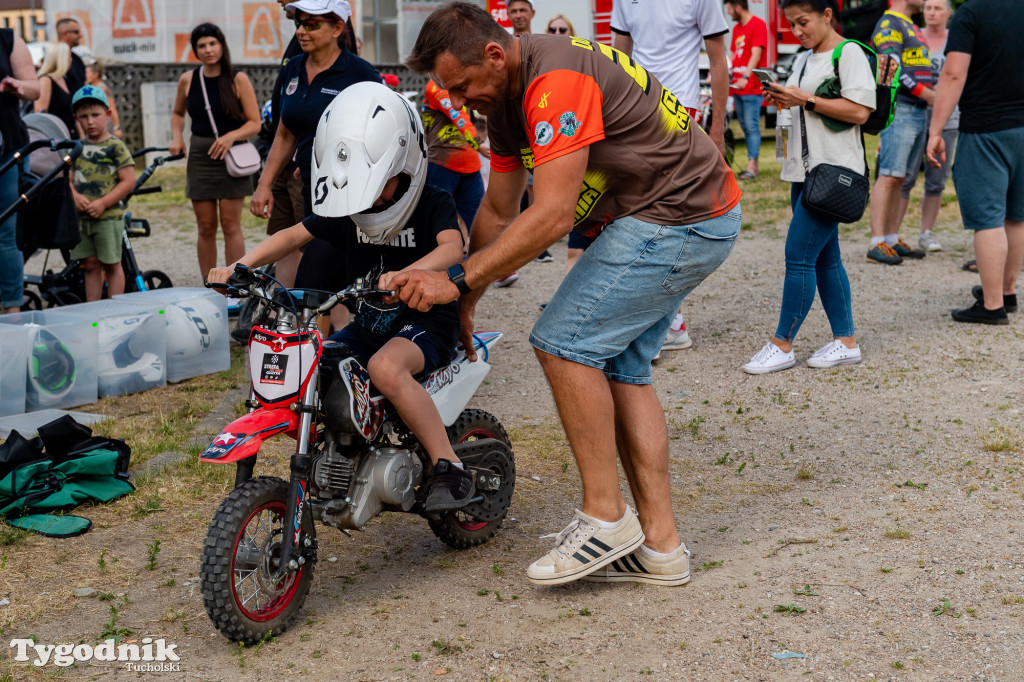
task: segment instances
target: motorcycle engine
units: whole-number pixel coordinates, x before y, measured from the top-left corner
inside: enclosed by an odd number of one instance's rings
[[[333,476],[340,482],[347,480],[351,485],[346,485],[345,506],[339,509],[334,503],[330,512],[323,517],[324,522],[337,527],[355,529],[360,529],[387,506],[409,511],[415,500],[415,487],[423,477],[423,467],[419,457],[408,449],[388,448],[369,448],[356,462],[346,459],[347,468],[340,463],[328,463],[325,458],[317,462],[314,469],[314,478],[319,486],[322,477],[325,482]],[[332,491],[336,499],[341,491]]]

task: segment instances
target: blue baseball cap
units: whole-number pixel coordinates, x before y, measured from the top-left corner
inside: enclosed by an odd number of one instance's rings
[[[102,89],[91,85],[86,85],[77,90],[72,99],[72,110],[77,110],[79,103],[90,100],[98,102],[106,108],[110,108],[109,100]]]

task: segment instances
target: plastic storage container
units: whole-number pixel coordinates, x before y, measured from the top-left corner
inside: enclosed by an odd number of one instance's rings
[[[230,369],[230,343],[226,299],[220,294],[205,288],[173,288],[136,292],[115,296],[113,301],[148,305],[157,304],[164,312],[163,316],[166,326],[166,356],[167,364],[166,381],[172,383],[197,376]]]
[[[27,330],[24,326],[0,325],[0,416],[19,415],[25,412],[26,399],[27,355]]]
[[[87,317],[96,324],[98,332],[97,346],[98,397],[122,395],[139,392],[166,385],[166,335],[161,304],[128,303],[117,299],[88,302],[48,310],[56,318],[66,314]]]
[[[59,314],[49,310],[17,313],[0,316],[0,324],[21,326],[25,328],[26,360],[26,410],[59,409],[94,403],[97,399],[97,328],[88,317],[65,313]]]

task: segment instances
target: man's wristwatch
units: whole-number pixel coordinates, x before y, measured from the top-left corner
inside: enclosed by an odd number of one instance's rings
[[[461,262],[452,266],[447,269],[447,276],[450,281],[456,285],[461,295],[462,294],[467,294],[472,290],[465,281],[465,273]]]
[[[807,101],[804,106],[805,110],[813,112],[815,110],[815,106],[816,102],[815,97],[811,96]]]

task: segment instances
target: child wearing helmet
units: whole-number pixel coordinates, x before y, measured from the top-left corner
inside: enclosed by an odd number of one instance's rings
[[[294,226],[271,235],[237,262],[254,267],[270,263],[319,236],[344,250],[344,262],[338,263],[339,279],[348,282],[371,271],[383,290],[398,272],[411,269],[442,271],[462,261],[464,244],[452,195],[425,184],[427,167],[425,138],[420,117],[407,100],[381,83],[361,82],[344,89],[325,110],[318,124],[312,155],[313,214]],[[460,331],[457,303],[435,306],[425,314],[398,302],[381,305],[362,302],[350,323],[327,340],[345,343],[364,359],[373,384],[385,395],[423,446],[434,465],[434,479],[425,505],[428,511],[450,510],[466,505],[476,490],[471,472],[464,470],[453,450],[436,407],[423,386],[414,378],[451,362]],[[209,271],[208,282],[227,282],[235,264]]]

